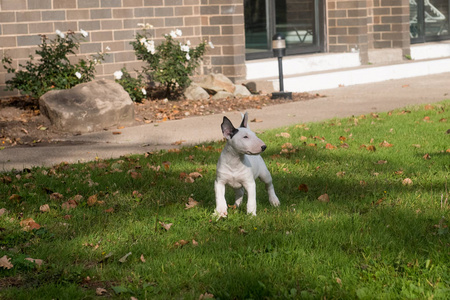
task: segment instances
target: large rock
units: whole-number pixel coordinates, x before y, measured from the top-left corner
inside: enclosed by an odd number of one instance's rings
[[[79,133],[83,133],[101,130],[110,127],[119,125],[124,126],[134,123],[134,106],[133,102],[127,93],[120,84],[110,80],[97,80],[86,83],[82,83],[68,90],[56,90],[50,91],[45,94],[39,99],[40,111],[49,118],[52,124],[56,129],[67,132]]]
[[[191,83],[189,87],[185,89],[184,96],[189,100],[196,100],[209,99],[209,94],[202,88],[196,84],[195,83]]]
[[[205,76],[201,77],[196,80],[195,81],[196,84],[206,90],[212,91],[216,93],[220,91],[225,91],[230,93],[234,93],[236,87],[235,86],[231,80],[224,75],[222,74],[210,74]]]

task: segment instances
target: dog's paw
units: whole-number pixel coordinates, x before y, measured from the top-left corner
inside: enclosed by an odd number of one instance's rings
[[[226,211],[221,211],[215,210],[213,214],[212,213],[212,217],[216,220],[219,220],[223,218],[226,218],[227,216],[227,211],[225,210]]]
[[[272,206],[277,207],[280,205],[280,201],[279,201],[278,197],[274,196],[276,197],[269,197],[269,202],[270,202]]]

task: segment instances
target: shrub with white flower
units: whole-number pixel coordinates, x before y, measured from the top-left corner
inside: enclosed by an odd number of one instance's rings
[[[17,70],[13,67],[12,60],[6,52],[2,60],[3,66],[8,72],[14,74],[13,78],[6,81],[8,91],[16,89],[23,94],[38,98],[50,90],[55,89],[68,89],[80,83],[94,80],[95,66],[104,60],[104,53],[100,53],[93,55],[92,59],[79,59],[75,64],[73,59],[69,59],[69,56],[75,56],[80,46],[80,39],[89,36],[87,32],[81,29],[81,35],[70,30],[64,33],[59,30],[55,30],[54,38],[50,38],[45,35],[40,35],[41,39],[41,43],[35,52],[38,57],[35,62],[34,56],[30,56],[30,60],[23,64],[19,64],[19,69]]]
[[[187,87],[191,81],[189,76],[193,75],[195,69],[199,66],[205,52],[207,43],[206,41],[199,44],[195,47],[192,46],[190,39],[185,42],[179,39],[184,35],[180,29],[172,30],[169,34],[165,34],[162,42],[156,45],[149,31],[151,27],[143,24],[137,24],[142,28],[142,32],[138,32],[135,37],[135,40],[130,43],[133,47],[137,58],[147,63],[142,69],[142,72],[153,81],[160,83],[166,90],[166,97],[171,98],[175,97],[177,92]]]
[[[114,77],[116,82],[120,84],[128,93],[133,102],[142,102],[146,98],[147,92],[145,88],[144,79],[142,74],[137,74],[136,78],[132,77],[127,71],[126,68],[122,68],[121,70],[114,72]]]

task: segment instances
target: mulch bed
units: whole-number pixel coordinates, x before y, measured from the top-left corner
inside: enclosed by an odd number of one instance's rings
[[[305,93],[293,93],[293,100],[279,99],[272,100],[269,95],[253,95],[248,97],[238,98],[230,98],[214,100],[196,100],[196,101],[181,99],[177,100],[147,100],[142,103],[135,103],[135,123],[131,126],[136,125],[170,121],[190,117],[217,114],[233,111],[244,111],[248,109],[260,109],[264,107],[295,101],[304,101],[311,100],[321,96]],[[31,146],[41,143],[56,143],[58,138],[70,136],[72,134],[57,131],[53,128],[48,118],[40,114],[38,100],[27,96],[21,97],[12,97],[4,99],[0,99],[0,149],[20,145],[27,145]]]

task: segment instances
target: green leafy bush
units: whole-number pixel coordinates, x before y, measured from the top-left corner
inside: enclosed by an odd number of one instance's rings
[[[121,71],[117,71],[114,73],[115,81],[120,84],[121,84],[123,88],[127,91],[131,99],[135,102],[142,102],[142,100],[146,98],[147,93],[144,82],[143,78],[144,76],[140,73],[138,73],[137,78],[133,78],[127,71],[126,68],[122,68]]]
[[[42,41],[35,53],[40,56],[36,61],[31,54],[25,65],[19,64],[20,70],[16,70],[12,65],[13,61],[11,57],[5,55],[2,60],[3,66],[9,73],[13,73],[16,75],[11,79],[6,81],[7,86],[6,90],[12,90],[17,89],[23,94],[29,95],[38,98],[50,90],[55,89],[68,89],[80,83],[91,81],[94,78],[95,66],[104,59],[104,53],[99,53],[90,60],[80,59],[77,64],[72,64],[67,55],[75,55],[80,46],[80,38],[88,35],[87,31],[81,30],[81,36],[70,30],[65,34],[57,30],[56,33],[56,38],[52,39],[44,35],[40,35]]]
[[[134,41],[130,42],[135,51],[137,58],[147,63],[143,68],[143,72],[152,80],[161,84],[165,89],[165,96],[170,98],[176,95],[176,92],[185,88],[191,83],[189,76],[193,75],[194,71],[200,64],[206,49],[207,42],[205,41],[192,48],[189,40],[184,44],[175,40],[182,36],[182,31],[178,29],[168,34],[164,35],[164,41],[157,46],[148,31],[152,26],[148,24],[137,24],[142,26],[142,33],[137,33]]]

